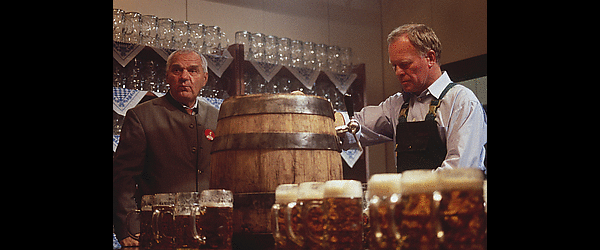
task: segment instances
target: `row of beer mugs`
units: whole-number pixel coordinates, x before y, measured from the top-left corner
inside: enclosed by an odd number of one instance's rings
[[[363,194],[360,182],[352,180],[333,180],[325,182],[306,182],[298,184],[282,184],[277,187],[275,202],[272,208],[272,229],[276,248],[283,249],[486,249],[487,223],[483,175],[479,169],[453,169],[434,172],[430,170],[409,170],[399,174],[374,174],[369,181],[365,197],[368,201],[366,213],[363,218]]]
[[[369,181],[367,190],[369,225],[364,235],[371,249],[486,249],[487,227],[486,196],[484,192],[484,178],[481,170],[474,168],[458,168],[435,171],[427,170],[409,170],[399,174],[377,174],[372,176]]]
[[[352,49],[349,47],[341,47],[333,45],[317,44],[313,42],[307,41],[294,40],[286,37],[279,37],[272,35],[267,35],[259,32],[237,31],[235,34],[235,44],[244,44],[244,59],[249,61],[251,60],[290,67],[300,67],[323,71],[330,71],[338,73],[349,74],[352,70]]]
[[[231,249],[233,229],[232,223],[233,209],[233,195],[230,190],[218,189],[212,189],[199,192],[162,193],[142,196],[141,209],[130,212],[127,216],[127,220],[130,236],[139,241],[140,248],[145,249]],[[132,232],[130,220],[134,214],[139,214],[139,236]]]
[[[272,230],[276,248],[281,249],[363,249],[363,191],[361,183],[355,180],[331,180],[326,182],[306,182],[298,184],[284,184],[277,186],[275,194],[275,203],[272,207]]]
[[[224,49],[227,49],[229,42],[224,33],[219,26],[211,26],[198,23],[190,23],[187,21],[174,20],[170,18],[162,18],[152,15],[143,15],[137,12],[126,12],[120,9],[113,8],[113,40],[116,41],[170,49],[191,49],[199,51],[204,54],[211,54],[222,55]]]

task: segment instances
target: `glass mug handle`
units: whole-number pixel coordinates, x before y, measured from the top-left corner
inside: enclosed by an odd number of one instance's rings
[[[164,212],[171,213],[172,215],[172,212],[170,211],[163,211],[156,209],[155,209],[152,214],[151,227],[153,236],[156,241],[160,240],[159,222],[159,218],[163,216],[164,216]],[[173,219],[174,221],[174,217],[173,215]]]
[[[130,228],[130,216],[134,213],[140,213],[141,215],[141,210],[135,209],[137,210],[131,210],[131,211],[127,213],[126,218],[126,226],[127,232],[129,236],[130,237],[138,241],[139,241],[139,236],[135,236],[131,231]]]
[[[193,206],[192,209],[190,218],[191,220],[191,225],[193,238],[199,241],[201,246],[206,244],[206,237],[198,234],[198,233],[196,225],[196,217],[198,213],[200,210],[200,206]]]
[[[285,230],[286,228],[288,238],[298,245],[298,246],[303,247],[304,245],[304,237],[301,236],[296,234],[292,228],[292,219],[291,221],[292,209],[296,208],[297,202],[290,202],[285,208],[284,212],[285,218]]]
[[[278,219],[279,217],[279,213],[282,212],[280,208],[280,204],[274,203],[271,209],[271,225],[273,236],[276,242],[280,241],[285,240],[282,235],[280,230],[282,230],[283,229],[279,228],[279,223]]]
[[[317,201],[312,200],[307,203],[304,204],[305,208],[303,209],[302,218],[303,218],[304,226],[306,234],[306,238],[319,245],[323,245],[323,235],[319,236],[315,235],[312,230],[309,230],[307,226],[308,224],[308,220],[307,222],[308,217],[306,216],[309,210],[310,212],[312,208],[317,208],[322,210],[322,203],[317,202]]]
[[[390,196],[389,203],[389,215],[388,219],[390,224],[389,228],[390,228],[395,241],[396,241],[397,246],[401,246],[402,244],[402,238],[399,232],[398,226],[396,223],[395,210],[397,206],[397,204],[401,202],[400,201],[401,195],[395,193]]]

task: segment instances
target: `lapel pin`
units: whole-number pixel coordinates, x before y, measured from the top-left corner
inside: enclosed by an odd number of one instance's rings
[[[205,131],[205,135],[206,137],[209,141],[213,141],[215,137],[215,133],[210,129],[206,129]]]

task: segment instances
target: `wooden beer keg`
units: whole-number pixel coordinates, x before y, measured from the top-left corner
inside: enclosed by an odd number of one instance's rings
[[[252,94],[254,95],[234,96],[227,99],[221,104],[211,155],[211,173],[210,188],[222,188],[231,190],[235,193],[274,192],[278,184],[284,184],[342,179],[342,165],[339,146],[334,126],[334,113],[331,105],[326,99],[316,96],[285,94]]]
[[[232,190],[234,194],[233,233],[233,249],[271,249],[274,245],[271,229],[270,209],[274,202],[274,193],[277,185],[315,181],[324,181],[343,178],[341,156],[334,126],[334,114],[331,104],[323,98],[315,96],[284,94],[255,94],[227,98],[221,105],[211,153],[211,173],[210,188]]]

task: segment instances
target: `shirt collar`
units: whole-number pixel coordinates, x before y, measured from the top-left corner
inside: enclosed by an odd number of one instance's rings
[[[181,110],[181,111],[186,112],[185,109],[188,108],[190,108],[183,104],[182,104],[177,101],[171,96],[170,91],[166,94],[167,101],[168,100],[174,106]],[[198,105],[198,100],[199,98],[197,97],[193,106],[191,109],[196,109]]]
[[[197,97],[193,106],[192,108],[191,106],[191,108],[183,104],[181,104],[184,108],[189,109],[196,109],[198,105],[198,98]]]
[[[420,95],[422,95],[430,93],[438,100],[441,94],[448,84],[452,82],[448,75],[446,71],[444,71],[442,75],[428,87],[429,88]]]

